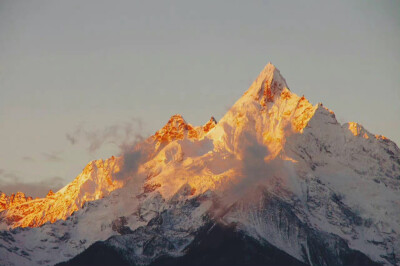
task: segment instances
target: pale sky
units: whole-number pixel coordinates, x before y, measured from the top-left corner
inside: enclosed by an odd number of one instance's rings
[[[321,102],[336,113],[339,122],[357,121],[372,133],[384,135],[400,144],[400,1],[69,1],[0,1],[0,189],[8,193],[19,189],[33,196],[43,195],[50,188],[56,189],[73,180],[90,160],[117,155],[121,142],[134,140],[136,134],[147,137],[163,126],[172,114],[180,113],[192,125],[204,124],[212,116],[219,120],[230,106],[242,95],[269,60],[279,69],[293,92],[305,96],[314,104]]]

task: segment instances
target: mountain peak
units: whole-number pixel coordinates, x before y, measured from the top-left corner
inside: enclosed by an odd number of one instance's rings
[[[183,116],[179,114],[176,114],[172,116],[171,117],[167,123],[164,127],[172,126],[177,127],[182,127],[186,125],[187,125],[187,123],[183,117]]]
[[[249,89],[246,93],[254,98],[261,103],[261,105],[265,106],[267,102],[273,102],[276,95],[280,95],[284,88],[288,88],[286,81],[282,76],[277,68],[273,64],[269,62],[260,73]]]
[[[212,116],[210,119],[203,127],[204,132],[206,132],[206,133],[210,131],[210,130],[214,128],[217,123],[216,119]]]
[[[55,195],[55,193],[50,189],[46,197],[51,197]]]
[[[217,123],[214,117],[211,117],[209,121],[203,126],[193,126],[185,121],[181,115],[177,114],[172,116],[163,128],[156,132],[153,138],[160,143],[166,143],[170,142],[174,140],[180,140],[186,137],[190,139],[199,139],[203,138],[205,134],[214,128]]]
[[[264,68],[263,71],[273,71],[278,68],[274,67],[276,66],[274,65],[270,62],[268,62]]]
[[[172,116],[171,117],[166,124],[161,130],[157,131],[155,135],[154,134],[155,139],[156,139],[161,142],[167,141],[168,142],[174,139],[182,139],[184,136],[184,132],[188,129],[188,125],[184,119],[180,114],[176,114]]]
[[[378,139],[380,137],[374,136],[364,128],[361,124],[354,122],[349,122],[344,124],[344,127],[348,129],[354,136],[359,137],[359,136],[365,139],[369,139],[370,137],[374,137]]]

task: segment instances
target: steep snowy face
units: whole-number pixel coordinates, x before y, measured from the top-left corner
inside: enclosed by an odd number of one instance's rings
[[[270,63],[268,63],[259,75],[245,94],[260,102],[261,105],[265,107],[268,102],[273,102],[275,98],[281,94],[284,89],[288,87],[285,80],[281,75],[279,70],[275,68],[275,66]]]
[[[349,245],[356,248],[369,255],[374,260],[384,263],[399,264],[398,258],[400,223],[400,197],[399,193],[400,183],[400,151],[395,143],[382,136],[371,134],[360,125],[353,123],[339,124],[336,119],[334,113],[320,104],[306,127],[301,134],[292,135],[288,140],[285,147],[287,154],[297,161],[296,168],[297,180],[301,180],[302,191],[298,193],[307,210],[303,216],[316,227],[339,236],[348,241]]]
[[[214,140],[214,145],[219,149],[226,150],[237,155],[240,159],[240,147],[242,140],[245,136],[253,138],[259,143],[267,147],[269,154],[268,159],[274,158],[279,154],[287,159],[284,151],[284,147],[287,137],[296,133],[301,133],[316,110],[317,106],[312,106],[305,97],[300,97],[290,91],[288,88],[285,80],[277,69],[273,65],[269,63],[260,74],[248,90],[233,106],[221,120],[210,137]]]

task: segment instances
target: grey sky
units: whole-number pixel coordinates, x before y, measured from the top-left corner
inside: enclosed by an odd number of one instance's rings
[[[118,139],[127,139],[123,132],[151,134],[164,125],[172,114],[181,113],[189,123],[196,125],[205,123],[212,115],[219,119],[242,94],[269,60],[276,65],[286,79],[291,90],[299,95],[303,94],[313,103],[321,102],[335,112],[340,122],[354,121],[362,124],[373,133],[382,134],[400,144],[400,1],[133,1],[0,1],[0,159],[0,190],[5,190],[11,185],[20,182],[55,185],[53,180],[70,182],[90,160],[108,157],[119,152]],[[100,148],[90,151],[92,132],[100,142]],[[66,138],[78,132],[76,142]]]

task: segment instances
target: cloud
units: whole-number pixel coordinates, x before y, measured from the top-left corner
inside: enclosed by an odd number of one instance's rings
[[[118,146],[120,150],[119,155],[123,157],[123,163],[120,171],[116,176],[117,179],[127,179],[135,174],[140,164],[147,155],[149,149],[147,145],[142,142],[144,138],[141,133],[144,125],[140,119],[134,118],[125,123],[108,126],[101,130],[87,130],[81,125],[76,128],[73,132],[67,134],[67,140],[73,145],[79,142],[86,142],[88,151],[93,152],[100,148],[104,143],[113,143]],[[28,182],[16,174],[0,168],[0,190],[8,195],[19,191],[25,193],[25,195],[35,197],[45,197],[50,189],[56,191],[66,184],[65,180],[60,177],[54,177],[44,178],[36,182]],[[61,152],[41,152],[42,157],[48,161],[57,162],[62,161]],[[31,156],[25,156],[21,160],[28,161],[35,161]]]
[[[68,142],[72,145],[83,142],[86,146],[88,152],[92,153],[96,151],[101,148],[104,144],[108,143],[112,143],[120,147],[126,145],[130,144],[136,141],[138,137],[141,137],[141,133],[143,129],[143,123],[141,119],[137,118],[132,118],[126,122],[118,124],[107,126],[102,129],[86,129],[82,124],[76,127],[74,131],[66,134],[66,138]]]
[[[36,160],[30,156],[24,156],[21,158],[23,161],[29,162],[33,162]]]
[[[122,180],[134,176],[138,169],[139,165],[147,159],[152,147],[151,145],[143,141],[144,137],[140,134],[136,133],[130,141],[125,141],[120,144],[119,147],[121,150],[120,156],[122,157],[123,163],[120,171],[116,175],[116,179]]]
[[[70,145],[74,145],[77,141],[77,138],[73,135],[68,133],[66,135],[66,139],[72,144]]]
[[[59,152],[42,152],[41,155],[46,161],[55,162],[59,162],[63,160],[61,156],[60,156],[62,152],[58,151]],[[34,157],[30,156],[23,156],[21,159],[22,161],[27,162],[35,162],[37,161]]]
[[[62,158],[60,156],[61,152],[42,152],[42,155],[47,161],[56,162],[62,161]]]
[[[7,179],[11,180],[14,179],[14,180],[18,178],[18,176],[16,174],[12,173],[7,173],[2,175]]]
[[[4,178],[2,179],[11,180],[15,180],[19,178],[15,173],[9,172],[3,169],[0,169],[0,177]],[[1,186],[0,189],[1,191]]]
[[[101,148],[104,144],[111,143],[117,146],[120,150],[118,156],[121,156],[123,161],[120,171],[116,174],[115,178],[121,180],[127,179],[133,176],[137,171],[139,166],[147,156],[149,148],[149,146],[142,141],[145,139],[142,133],[143,129],[143,123],[141,119],[137,118],[132,118],[129,120],[122,123],[110,125],[100,129],[86,129],[83,123],[76,127],[73,131],[66,134],[67,141],[72,145],[82,144],[85,145],[88,152],[92,153]]]
[[[65,180],[63,178],[56,176],[54,177],[44,178],[36,182],[27,182],[22,180],[21,177],[14,173],[8,172],[2,169],[0,171],[1,178],[0,176],[0,191],[8,195],[18,192],[23,192],[26,196],[39,197],[45,197],[50,189],[56,191],[60,189],[65,184]]]
[[[298,186],[297,181],[298,179],[294,170],[294,162],[283,160],[278,156],[273,159],[267,159],[271,153],[267,146],[257,139],[253,132],[244,132],[240,137],[240,141],[236,151],[240,159],[238,161],[238,175],[234,177],[229,187],[224,190],[221,200],[222,204],[217,211],[217,213],[224,213],[233,204],[239,200],[251,199],[259,194],[255,192],[262,190],[267,190],[275,194],[291,192],[297,193]]]
[[[134,151],[127,152],[122,154],[123,162],[121,169],[116,175],[115,178],[119,180],[123,180],[128,178],[132,176],[136,173],[141,162],[142,156],[142,151],[138,150],[132,150]]]

